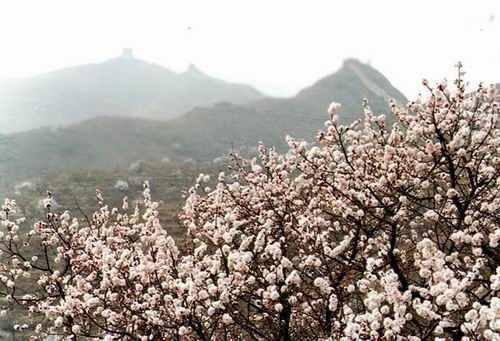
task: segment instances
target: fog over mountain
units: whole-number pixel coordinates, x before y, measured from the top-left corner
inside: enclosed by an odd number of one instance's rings
[[[260,98],[240,105],[226,101],[209,106],[199,106],[176,118],[168,121],[160,121],[141,118],[116,117],[111,115],[90,119],[57,129],[43,128],[4,136],[0,148],[3,160],[0,164],[0,172],[12,178],[22,179],[28,177],[35,177],[46,172],[127,167],[136,160],[159,160],[166,157],[173,160],[182,161],[189,159],[200,161],[210,161],[233,150],[249,151],[260,141],[279,148],[284,146],[284,139],[287,134],[312,141],[315,132],[322,128],[327,117],[326,109],[332,100],[342,103],[341,121],[350,122],[362,116],[362,99],[367,97],[375,113],[389,113],[387,102],[391,97],[404,105],[406,98],[382,74],[370,66],[349,58],[338,71],[319,80],[290,98]],[[109,61],[113,66],[123,68],[126,64],[134,71],[137,67],[136,62],[147,72],[151,68],[165,69],[138,61]],[[142,91],[142,98],[151,98],[162,91],[154,87],[142,87],[138,85],[134,91]],[[132,113],[137,103],[130,99],[123,104],[124,111]],[[258,92],[253,92],[248,89],[248,96],[240,96],[241,101],[252,96],[261,97]],[[193,70],[188,72],[192,80],[197,77],[197,71]],[[186,75],[173,74],[173,78],[186,79]],[[185,94],[202,92],[185,88]],[[105,88],[108,93],[112,91],[113,86],[109,83]],[[76,72],[74,77],[81,78],[84,73]],[[204,83],[208,82],[205,76],[200,75]],[[214,84],[228,84],[213,80]],[[68,82],[73,83],[72,77],[68,76]]]
[[[185,72],[177,73],[154,63],[149,63],[134,57],[132,49],[124,49],[122,55],[104,62],[67,68],[20,80],[5,81],[0,83],[0,132],[15,132],[45,126],[65,125],[100,116],[118,116],[151,118],[165,120],[178,116],[196,106],[212,105],[220,101],[228,101],[242,104],[264,97],[261,93],[251,86],[226,82],[206,75],[192,64]]]

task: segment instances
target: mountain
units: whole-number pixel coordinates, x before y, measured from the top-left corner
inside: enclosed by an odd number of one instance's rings
[[[211,107],[196,108],[168,123],[176,127],[170,136],[186,146],[185,153],[195,158],[205,158],[226,152],[230,147],[247,146],[255,146],[259,140],[272,145],[282,146],[286,135],[311,140],[316,132],[323,127],[328,116],[326,110],[332,101],[341,102],[343,107],[340,117],[341,121],[349,123],[362,116],[362,98],[368,99],[372,110],[378,113],[389,113],[388,102],[391,98],[402,104],[406,104],[407,100],[404,95],[391,84],[387,78],[374,68],[355,59],[347,59],[339,70],[321,79],[301,91],[294,97],[282,99],[272,98],[265,98],[246,105],[237,105],[229,103],[220,103]]]
[[[199,161],[210,161],[233,149],[250,153],[259,141],[283,149],[285,135],[289,134],[296,137],[311,140],[327,118],[326,109],[332,100],[343,104],[341,120],[347,123],[359,118],[362,112],[362,98],[367,98],[375,113],[389,113],[387,99],[393,98],[400,103],[406,103],[406,98],[379,72],[372,67],[353,59],[348,59],[338,71],[320,80],[289,98],[262,98],[246,104],[218,103],[212,106],[198,107],[172,120],[164,121],[109,116],[92,119],[65,127],[56,129],[46,128],[2,136],[0,144],[0,174],[2,179],[23,179],[50,172],[125,167],[138,160],[159,160],[165,157],[177,161],[192,159]]]
[[[0,82],[0,132],[13,132],[45,126],[65,125],[100,116],[128,116],[166,120],[177,116],[198,106],[207,106],[223,101],[244,104],[263,97],[255,88],[246,85],[230,83],[208,76],[191,64],[184,73],[175,73],[159,65],[146,62],[134,57],[129,49],[124,49],[123,55],[101,63],[73,67],[51,72],[27,79]]]
[[[311,86],[300,91],[296,97],[295,101],[304,105],[310,110],[314,112],[323,112],[332,100],[336,100],[342,102],[344,115],[341,117],[346,121],[352,121],[357,118],[362,108],[360,98],[367,98],[372,108],[377,111],[386,111],[387,107],[387,102],[392,99],[404,104],[407,100],[403,94],[392,85],[386,77],[377,70],[369,65],[362,63],[358,60],[350,58],[344,61],[343,65],[338,71],[333,74],[321,79]]]

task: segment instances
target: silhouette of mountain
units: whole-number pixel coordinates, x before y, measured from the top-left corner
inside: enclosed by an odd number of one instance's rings
[[[5,81],[0,84],[0,132],[13,132],[45,126],[65,125],[100,116],[121,116],[151,118],[164,120],[175,117],[197,106],[214,104],[221,101],[227,101],[237,103],[246,103],[264,96],[251,86],[226,82],[209,76],[192,65],[184,73],[176,73],[156,64],[146,62],[134,57],[130,49],[124,49],[124,53],[119,57],[100,63],[72,67],[21,80]]]
[[[367,98],[376,113],[389,113],[387,99],[392,98],[405,105],[407,99],[379,72],[372,67],[353,59],[348,59],[338,71],[318,81],[289,98],[262,98],[246,104],[218,103],[212,106],[198,107],[172,120],[166,121],[106,116],[89,120],[58,129],[39,129],[4,136],[4,142],[0,144],[0,153],[6,160],[0,164],[0,172],[7,175],[7,179],[14,177],[22,179],[57,170],[68,171],[86,169],[97,169],[126,167],[137,160],[159,160],[165,157],[177,161],[189,160],[210,161],[234,149],[248,152],[253,150],[259,141],[282,148],[286,134],[312,141],[316,132],[321,129],[328,116],[326,110],[331,100],[342,103],[343,109],[340,115],[341,120],[347,123],[362,116],[362,99]],[[193,67],[186,71],[193,77],[204,77]]]
[[[341,102],[343,107],[340,117],[343,122],[348,123],[362,116],[362,99],[366,97],[375,113],[389,113],[388,100],[393,99],[404,105],[408,99],[398,90],[377,70],[354,59],[347,59],[338,71],[323,78],[299,92],[296,96],[289,98],[266,98],[244,105],[237,105],[229,103],[220,103],[211,107],[199,107],[168,123],[177,128],[171,133],[174,138],[189,147],[185,152],[202,158],[227,151],[232,146],[253,146],[259,141],[274,145],[283,145],[285,134],[311,140],[315,132],[322,127],[327,118],[326,109],[332,101]]]

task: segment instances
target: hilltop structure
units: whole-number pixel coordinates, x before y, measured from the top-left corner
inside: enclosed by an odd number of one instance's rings
[[[131,48],[123,48],[121,57],[124,58],[129,59],[133,59],[135,58],[133,53],[133,49]]]

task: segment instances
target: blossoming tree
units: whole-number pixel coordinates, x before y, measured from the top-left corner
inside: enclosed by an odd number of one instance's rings
[[[0,277],[8,306],[18,304],[28,308],[39,322],[35,335],[57,334],[73,338],[81,336],[118,340],[321,340],[425,340],[500,340],[500,153],[499,104],[495,88],[480,86],[473,92],[467,92],[459,67],[459,78],[452,84],[425,85],[428,95],[403,107],[391,102],[394,123],[390,128],[384,116],[375,116],[365,102],[365,118],[346,127],[338,123],[339,104],[333,103],[328,110],[331,116],[313,145],[288,137],[290,149],[286,155],[260,145],[258,159],[245,160],[236,156],[229,172],[220,174],[213,189],[205,187],[210,180],[202,175],[190,192],[180,218],[187,230],[185,247],[179,248],[159,223],[157,204],[151,201],[146,183],[143,206],[130,209],[125,199],[123,209],[108,209],[98,192],[100,209],[83,221],[50,211],[27,235],[18,231],[22,222],[15,214],[15,203],[7,200],[3,207],[1,244],[3,261]]]

